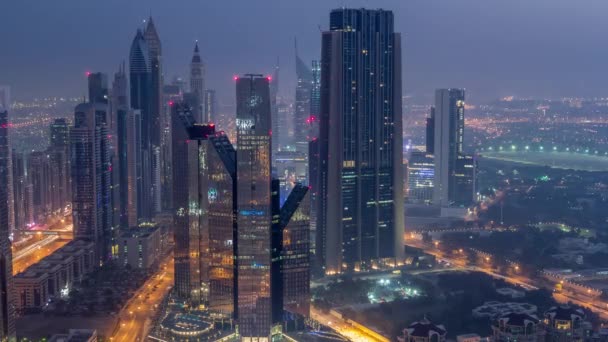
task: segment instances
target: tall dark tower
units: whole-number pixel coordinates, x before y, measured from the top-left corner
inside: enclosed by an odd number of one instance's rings
[[[108,82],[107,75],[98,71],[97,73],[88,73],[88,84],[89,102],[94,103],[109,103],[109,95]]]
[[[401,49],[400,34],[394,32],[394,19],[392,11],[343,8],[334,10],[330,13],[330,30],[322,34],[320,145],[320,171],[317,234],[321,234],[322,244],[317,243],[317,256],[323,260],[326,274],[343,272],[343,265],[368,267],[372,260],[390,258],[402,259],[404,223],[403,198],[401,84]]]
[[[163,107],[162,101],[163,97],[162,93],[163,89],[162,66],[162,47],[160,39],[152,18],[150,16],[144,34],[144,38],[148,46],[150,61],[151,72],[150,107],[150,123],[149,127],[150,131],[151,159],[151,180],[152,212],[157,213],[161,211],[161,151],[161,139],[162,127],[164,127],[162,111]]]
[[[11,165],[12,154],[9,137],[9,129],[10,124],[7,110],[0,110],[0,185],[0,224],[0,341],[16,341],[14,309],[13,300],[13,287],[11,243],[9,239],[11,224],[10,219],[13,214],[12,183],[12,163]]]
[[[137,202],[138,206],[137,211],[139,220],[149,220],[152,216],[152,156],[151,136],[153,119],[152,116],[152,108],[153,98],[152,91],[153,87],[152,72],[152,62],[150,56],[150,51],[147,43],[141,30],[138,30],[131,46],[129,62],[130,66],[130,94],[131,108],[135,110],[139,110],[141,114],[141,141],[140,148],[142,168],[143,172],[141,178],[138,178],[137,191],[138,198]]]
[[[271,105],[269,85],[270,79],[261,75],[248,74],[236,79],[237,121],[237,205],[238,211],[237,220],[238,224],[237,245],[238,321],[240,334],[245,338],[270,338],[272,322],[271,295],[271,231],[272,217],[271,194]]]

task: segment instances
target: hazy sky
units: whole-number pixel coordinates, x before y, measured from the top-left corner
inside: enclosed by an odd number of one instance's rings
[[[0,84],[10,84],[14,98],[54,95],[84,95],[86,70],[114,73],[121,61],[127,58],[130,44],[136,30],[151,13],[157,25],[163,44],[165,78],[170,80],[174,75],[186,76],[194,42],[198,38],[207,68],[207,86],[216,89],[221,99],[228,102],[234,95],[232,74],[249,72],[270,73],[278,55],[281,63],[281,95],[292,96],[294,84],[294,36],[298,37],[300,55],[306,60],[318,58],[320,51],[320,29],[327,29],[329,9],[343,6],[392,9],[396,14],[396,30],[403,34],[404,90],[417,97],[429,97],[435,87],[466,87],[470,100],[484,100],[506,95],[559,97],[564,96],[608,96],[607,66],[608,62],[608,0],[263,0],[0,0]]]

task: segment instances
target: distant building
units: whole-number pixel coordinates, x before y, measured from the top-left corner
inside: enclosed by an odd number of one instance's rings
[[[423,203],[428,204],[432,202],[435,176],[434,160],[433,155],[425,152],[411,151],[409,154],[407,166],[407,194],[406,198],[409,203]]]
[[[210,122],[210,118],[206,116],[207,112],[204,110],[205,98],[205,66],[201,58],[197,41],[194,48],[193,56],[190,65],[190,92],[196,96],[198,103],[196,107],[193,107],[195,115],[195,121],[202,124]]]
[[[12,191],[13,184],[12,175],[12,151],[9,136],[10,124],[8,112],[0,109],[0,185],[0,227],[0,340],[5,341],[16,341],[14,309],[13,302],[14,300],[13,295],[14,291],[13,284],[11,243],[9,239],[13,222],[11,222],[14,212],[13,206]]]
[[[24,229],[33,222],[32,209],[32,203],[33,201],[31,185],[28,180],[27,177],[25,161],[23,153],[18,153],[13,150],[12,158],[13,178],[13,188],[15,229],[20,231]]]
[[[544,336],[544,331],[537,316],[525,313],[508,313],[499,317],[492,325],[493,335],[494,341],[499,342],[509,342],[513,341],[532,342],[541,341]]]
[[[216,91],[212,89],[206,89],[205,92],[205,104],[204,102],[205,107],[204,109],[205,117],[207,117],[209,122],[216,123],[217,126],[218,121],[217,104]]]
[[[403,335],[396,339],[400,342],[442,342],[446,341],[446,336],[447,332],[443,325],[436,325],[426,319],[422,320],[423,321],[413,323],[407,328],[403,330]]]
[[[159,258],[162,256],[160,228],[155,227],[151,228],[135,228],[123,230],[118,238],[118,245],[119,263],[124,266],[128,265],[133,268],[149,269],[159,262]]]
[[[10,87],[4,85],[0,85],[0,111],[9,111],[11,108]]]
[[[109,96],[108,79],[106,74],[99,72],[94,73],[88,73],[88,92],[89,96],[88,101],[91,103],[103,103],[107,104],[109,101]]]
[[[152,93],[153,86],[152,65],[152,59],[150,49],[142,31],[138,29],[131,46],[129,58],[129,73],[130,103],[131,109],[140,111],[141,119],[141,129],[139,149],[142,170],[141,177],[137,177],[137,216],[139,221],[149,221],[153,215],[152,176],[155,172],[152,168],[152,158],[151,137],[153,121],[152,107],[154,96]]]
[[[433,146],[435,165],[435,180],[433,196],[433,203],[442,207],[467,207],[473,203],[475,187],[475,166],[473,157],[464,154],[464,127],[465,93],[464,89],[437,89],[435,95],[435,104],[432,122],[434,127],[434,141]]]
[[[434,146],[435,142],[435,107],[431,107],[430,116],[426,118],[426,152],[429,154],[434,154],[435,152]]]
[[[310,119],[311,101],[313,86],[313,74],[309,66],[299,57],[296,44],[296,72],[297,82],[295,94],[294,128],[294,137],[296,150],[303,153],[308,153],[308,136]]]
[[[29,178],[32,185],[33,197],[33,215],[36,222],[44,222],[51,213],[52,197],[57,194],[52,191],[52,183],[49,157],[47,153],[40,151],[35,151],[30,154],[27,161]]]
[[[320,259],[326,273],[341,273],[344,266],[351,269],[358,262],[363,268],[373,260],[388,258],[402,259],[404,234],[402,129],[401,46],[400,34],[394,31],[394,16],[392,11],[342,8],[334,10],[330,13],[329,31],[322,33],[321,86],[321,108],[319,143],[320,170],[317,232],[325,242],[317,245],[316,257]]]

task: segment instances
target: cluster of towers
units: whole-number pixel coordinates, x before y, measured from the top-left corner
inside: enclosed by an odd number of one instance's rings
[[[159,213],[172,213],[174,225],[175,294],[190,305],[205,308],[237,322],[240,336],[266,340],[287,311],[307,317],[309,313],[309,290],[311,274],[336,274],[370,266],[377,261],[399,264],[403,255],[403,196],[400,34],[394,32],[394,16],[389,10],[338,9],[331,12],[329,31],[323,32],[321,58],[309,67],[296,55],[297,82],[293,123],[289,123],[277,101],[278,67],[274,78],[251,73],[236,78],[236,143],[217,126],[215,92],[205,88],[205,67],[196,43],[190,66],[190,92],[179,82],[166,85],[163,78],[161,41],[152,18],[143,30],[138,30],[131,45],[128,67],[122,64],[110,84],[105,73],[88,73],[88,100],[76,107],[72,126],[57,120],[52,145],[65,160],[67,181],[58,181],[71,199],[75,238],[95,242],[100,265],[117,256],[117,232],[153,222]],[[306,176],[294,183],[289,194],[281,198],[280,181],[275,173],[275,154],[292,148],[306,157]],[[12,185],[11,154],[6,151],[8,118],[0,116],[0,177]],[[3,230],[15,217],[8,208],[10,190],[0,188],[0,226]],[[1,270],[10,274],[10,251],[7,229],[0,232],[0,264],[9,264]],[[0,334],[11,334],[12,325],[1,320],[11,314],[0,313]],[[11,300],[1,296],[9,281],[0,281],[0,305]],[[285,139],[285,126],[294,126],[293,142]]]

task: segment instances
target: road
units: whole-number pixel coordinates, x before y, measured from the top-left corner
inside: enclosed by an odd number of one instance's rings
[[[553,293],[553,297],[558,303],[565,304],[572,303],[588,309],[598,314],[603,319],[608,319],[608,303],[602,301],[598,298],[593,298],[580,294],[569,292],[564,292],[560,293],[554,292],[553,284],[545,280],[528,278],[520,275],[505,275],[494,272],[491,268],[485,267],[469,266],[465,264],[462,259],[448,258],[439,250],[410,240],[407,244],[419,248],[423,248],[425,252],[453,264],[464,270],[476,271],[485,273],[495,278],[502,279],[512,284],[531,289],[545,288]]]
[[[166,257],[158,271],[141,286],[123,308],[119,314],[119,324],[118,329],[114,335],[110,338],[111,341],[122,342],[128,342],[143,341],[142,336],[147,336],[151,321],[158,307],[167,294],[174,283],[174,268],[172,255]]]
[[[13,261],[13,274],[19,273],[41,260],[63,246],[72,240],[70,239],[61,238],[57,235],[44,235],[41,231],[12,245]],[[71,232],[73,228],[70,216],[66,219],[53,219],[51,224],[47,230],[57,232]]]
[[[324,313],[313,306],[311,308],[311,318],[312,318],[322,324],[327,325],[343,336],[354,342],[385,342],[388,340],[381,340],[374,337],[368,334],[362,330],[355,327],[348,323],[344,320],[334,316],[328,313]]]

